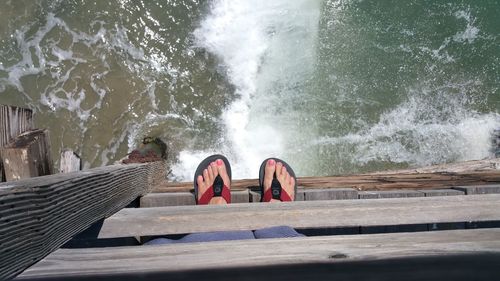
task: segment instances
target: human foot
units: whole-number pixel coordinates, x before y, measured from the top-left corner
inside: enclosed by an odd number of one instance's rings
[[[273,158],[269,158],[262,163],[260,170],[259,179],[262,192],[262,201],[265,202],[294,201],[296,186],[296,179],[295,174],[289,165],[279,159]]]
[[[223,155],[212,155],[201,162],[197,169],[194,180],[195,196],[197,204],[227,204],[231,202],[230,188],[231,180],[231,169],[228,161]]]

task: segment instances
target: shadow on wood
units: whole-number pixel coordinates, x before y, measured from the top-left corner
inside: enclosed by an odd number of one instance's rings
[[[389,279],[404,280],[497,280],[500,257],[500,229],[484,229],[480,230],[458,230],[412,233],[375,234],[365,235],[260,239],[153,246],[136,246],[112,248],[78,249],[62,249],[58,250],[19,276],[19,280],[76,280],[130,280],[136,278],[147,280],[176,280],[180,279],[211,280],[340,280],[385,280]]]
[[[164,272],[142,272],[128,273],[114,272],[56,277],[52,276],[48,277],[39,276],[20,278],[15,280],[64,281],[110,281],[119,280],[123,281],[142,280],[146,281],[207,280],[241,280],[278,281],[329,280],[344,281],[361,280],[380,281],[384,280],[407,281],[440,281],[444,280],[463,281],[473,280],[478,281],[499,280],[498,264],[500,264],[500,254],[486,252],[474,254],[463,254],[447,256],[415,257],[366,261],[357,261],[338,263],[313,263],[248,267],[232,267],[224,269],[202,269],[190,271]],[[332,256],[332,258],[342,258],[342,256]]]

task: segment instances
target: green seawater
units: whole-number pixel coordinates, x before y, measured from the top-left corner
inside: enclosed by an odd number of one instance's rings
[[[234,178],[256,177],[260,161],[269,156],[281,157],[294,167],[298,175],[317,176],[423,166],[491,157],[491,133],[500,126],[500,2],[496,0],[473,1],[305,0],[135,0],[84,1],[0,0],[0,103],[29,107],[35,111],[37,127],[49,129],[55,163],[62,148],[70,148],[78,152],[87,168],[111,164],[126,155],[147,135],[162,137],[169,144],[169,161],[173,180],[190,180],[198,162],[211,153],[224,153],[232,162]]]

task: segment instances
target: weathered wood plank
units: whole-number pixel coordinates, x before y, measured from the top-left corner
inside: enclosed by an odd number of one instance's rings
[[[423,192],[412,190],[388,190],[384,191],[362,191],[358,192],[359,199],[369,199],[390,198],[397,198],[418,197],[422,197],[425,195]]]
[[[2,148],[0,148],[0,154],[2,155],[6,180],[10,181],[52,174],[53,167],[50,152],[50,142],[49,135],[47,130],[31,130],[33,131],[28,131],[16,137],[13,141]]]
[[[152,186],[165,176],[165,166],[163,162],[146,164],[122,165],[110,166],[67,174],[60,174],[35,178],[0,184],[0,253],[0,280],[11,278],[65,243],[73,236],[100,219],[107,217],[124,207],[137,197],[146,194]]]
[[[153,193],[147,194],[140,199],[140,207],[143,208],[159,207],[166,206],[176,206],[195,205],[195,201],[194,194],[187,192],[177,192],[175,193]]]
[[[369,174],[340,176],[318,177],[302,177],[298,178],[299,186],[307,189],[322,188],[354,188],[359,191],[368,190],[414,189],[425,189],[448,188],[455,186],[484,185],[500,182],[500,158],[475,161],[471,161],[453,164],[449,164],[449,169],[446,169],[447,165],[443,165],[419,169],[381,172]],[[152,192],[170,192],[189,191],[192,187],[192,182],[186,182],[182,183],[165,181],[156,187]],[[233,180],[231,188],[234,190],[240,190],[259,186],[258,179],[246,179],[244,180]]]
[[[426,197],[435,196],[447,196],[464,195],[465,193],[466,192],[454,189],[449,188],[451,189],[439,189],[421,190],[417,190],[423,193]]]
[[[33,115],[32,110],[28,109],[5,105],[0,105],[0,148],[12,141],[14,138],[20,134],[33,129]],[[0,182],[5,181],[4,165],[2,160],[1,151],[0,152]]]
[[[323,200],[337,200],[354,199],[358,199],[358,193],[355,189],[349,188],[338,188],[334,189],[322,189],[304,190],[304,201]]]
[[[177,192],[173,193],[151,193],[141,197],[140,202],[140,207],[143,208],[160,207],[171,206],[175,206],[196,205],[194,194],[189,192]],[[250,195],[248,190],[239,190],[231,192],[231,203],[246,203],[250,202]]]
[[[227,205],[222,206],[210,205],[192,207],[184,206],[156,208],[125,209],[106,219],[99,234],[100,238],[147,236],[171,234],[179,234],[212,231],[237,230],[248,230],[280,225],[288,225],[298,229],[348,227],[438,223],[443,222],[488,221],[500,220],[500,195],[492,194],[490,195],[404,198],[369,200],[356,199],[352,200],[314,201],[299,201],[292,203],[254,203]]]
[[[10,142],[14,138],[19,135],[25,132],[33,129],[33,112],[29,109],[12,106],[4,105],[0,105],[0,147],[1,147]]]
[[[459,186],[453,187],[454,189],[465,192],[467,195],[484,194],[499,194],[500,192],[500,184],[495,185],[472,186]]]
[[[67,173],[79,171],[81,170],[81,160],[79,156],[73,151],[68,149],[61,152],[60,165],[59,173]]]
[[[231,203],[249,203],[250,201],[250,195],[248,190],[240,190],[242,191],[237,190],[233,190],[232,192],[231,190]]]
[[[29,280],[39,278],[66,280],[70,278],[87,278],[117,274],[139,274],[144,275],[151,272],[185,272],[201,270],[211,270],[233,268],[251,268],[256,272],[266,270],[261,266],[284,265],[290,268],[303,264],[320,263],[345,263],[355,261],[363,261],[417,257],[448,256],[478,253],[500,253],[500,229],[482,229],[480,230],[460,230],[428,232],[314,237],[211,242],[209,247],[199,243],[156,246],[147,246],[83,249],[62,249],[58,250],[21,274],[18,280]],[[274,274],[265,280],[276,280]],[[311,272],[306,276],[311,276]]]

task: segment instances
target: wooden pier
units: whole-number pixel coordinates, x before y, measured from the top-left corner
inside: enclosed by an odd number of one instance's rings
[[[204,274],[208,272],[218,272],[228,279],[240,278],[242,274],[248,274],[245,279],[275,279],[262,274],[262,270],[282,274],[290,279],[309,278],[329,279],[342,273],[363,278],[353,265],[373,273],[392,264],[400,264],[402,269],[411,264],[425,268],[430,277],[444,277],[446,267],[435,267],[431,261],[438,261],[440,265],[458,263],[469,265],[456,269],[464,274],[480,268],[487,271],[490,278],[499,272],[492,265],[500,260],[500,170],[493,168],[500,159],[490,159],[486,169],[464,173],[435,173],[433,177],[417,174],[385,173],[383,177],[391,175],[401,180],[398,189],[377,188],[375,182],[367,185],[367,178],[379,178],[380,174],[349,176],[352,185],[346,184],[346,177],[314,178],[299,178],[303,201],[273,204],[256,202],[253,186],[254,180],[235,181],[234,195],[242,202],[224,206],[195,206],[180,198],[186,193],[192,195],[187,184],[166,184],[163,179],[166,169],[163,162],[112,166],[77,172],[35,178],[0,184],[0,218],[1,245],[0,272],[2,279],[31,280],[114,280],[134,280],[142,278],[156,280],[206,277],[210,279],[219,279],[220,275]],[[251,230],[280,225],[289,225],[309,237],[231,241],[153,246],[140,246],[142,242],[154,237],[162,236],[173,237],[189,233],[231,230]],[[438,189],[415,187],[415,181],[419,182],[440,179]],[[470,178],[460,186],[452,179],[448,187],[440,177],[465,178]],[[404,277],[406,273],[398,269],[392,271],[394,279]],[[159,195],[166,197],[152,205],[149,197]],[[476,259],[484,262],[480,266],[471,262]],[[311,273],[308,268],[316,268],[317,272]]]
[[[0,280],[293,280],[500,280],[500,157],[483,160],[409,170],[331,177],[299,178],[297,201],[285,203],[260,203],[257,179],[235,180],[232,186],[232,204],[195,206],[192,183],[172,183],[165,180],[167,168],[164,161],[116,165],[80,171],[78,161],[70,161],[73,172],[0,183]],[[141,244],[155,237],[177,238],[190,233],[235,230],[250,230],[283,225],[292,227],[306,237],[225,241],[151,246]]]

